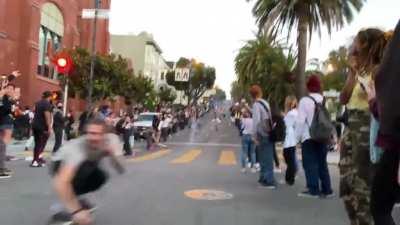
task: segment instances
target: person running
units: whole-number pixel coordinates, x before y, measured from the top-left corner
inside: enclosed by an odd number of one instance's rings
[[[116,157],[115,152],[119,150],[119,141],[117,136],[107,132],[107,127],[105,122],[100,119],[93,119],[87,122],[85,135],[66,143],[52,158],[52,176],[54,189],[65,209],[55,214],[52,218],[53,221],[67,222],[72,221],[76,224],[82,225],[92,224],[93,220],[89,212],[95,208],[88,200],[82,197],[83,195],[97,191],[107,182],[107,174],[100,165],[100,161],[108,156],[112,165],[121,175],[124,171],[124,169]]]
[[[297,195],[300,197],[316,198],[323,197],[333,197],[333,193],[327,161],[328,148],[327,144],[322,143],[312,139],[310,133],[310,127],[314,118],[315,111],[317,103],[321,104],[325,100],[321,93],[322,93],[322,88],[320,79],[316,74],[309,77],[307,84],[307,88],[309,92],[309,95],[302,98],[299,103],[298,112],[299,112],[296,124],[296,135],[302,143],[302,159],[306,180],[306,185],[307,189]]]
[[[242,167],[241,172],[244,173],[246,172],[246,166],[248,155],[249,157],[249,163],[251,170],[252,174],[257,172],[256,167],[256,162],[255,145],[252,139],[253,135],[254,128],[253,127],[253,120],[250,116],[250,113],[246,110],[242,113],[243,117],[241,120],[242,140],[241,165]]]
[[[262,92],[261,88],[257,85],[253,85],[250,89],[250,94],[254,101],[252,112],[253,120],[253,141],[258,147],[259,162],[261,166],[260,174],[259,183],[262,187],[270,189],[276,189],[276,183],[274,175],[273,154],[273,147],[274,143],[270,139],[270,132],[272,128],[272,117],[270,108],[268,102],[262,98]],[[269,128],[265,126],[270,125]]]
[[[286,128],[286,132],[285,139],[283,145],[284,151],[283,149],[283,154],[287,167],[285,175],[285,180],[288,185],[292,186],[295,182],[295,178],[297,171],[297,166],[296,147],[298,140],[295,133],[296,123],[297,118],[298,114],[297,105],[297,100],[295,96],[288,96],[285,101],[285,115],[284,120]]]
[[[45,91],[42,96],[42,100],[36,103],[35,108],[35,115],[33,121],[33,132],[35,145],[34,143],[34,155],[33,159],[31,163],[31,167],[41,167],[45,165],[45,161],[42,157],[42,154],[47,143],[49,137],[52,131],[52,115],[53,107],[50,101],[51,101],[52,93],[49,91]]]

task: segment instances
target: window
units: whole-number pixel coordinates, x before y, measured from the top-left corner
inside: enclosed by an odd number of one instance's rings
[[[57,6],[52,3],[46,3],[42,5],[41,14],[41,25],[39,31],[39,44],[38,42],[39,49],[37,73],[42,76],[46,77],[50,79],[57,79],[58,75],[51,63],[51,57],[54,52],[60,49],[63,35],[64,31],[64,24],[63,17],[60,11]]]

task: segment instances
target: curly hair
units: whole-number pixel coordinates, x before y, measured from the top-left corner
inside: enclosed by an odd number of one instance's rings
[[[390,34],[389,36],[383,31],[379,29],[371,28],[363,30],[358,33],[355,40],[357,40],[360,45],[360,49],[356,54],[357,58],[358,56],[361,62],[360,69],[363,72],[372,72],[374,73],[377,68],[380,64],[384,54],[386,46],[390,41]]]

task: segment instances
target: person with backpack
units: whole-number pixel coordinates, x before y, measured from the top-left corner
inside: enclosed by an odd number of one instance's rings
[[[261,187],[269,189],[276,189],[276,181],[274,175],[274,165],[273,154],[274,142],[272,139],[272,134],[273,128],[272,117],[270,107],[268,102],[262,98],[262,92],[261,88],[257,85],[253,85],[250,89],[250,94],[254,101],[252,110],[253,122],[253,141],[258,148],[258,159],[261,167],[260,174],[259,183]]]
[[[287,167],[285,175],[285,180],[288,185],[292,186],[295,182],[295,178],[297,171],[297,166],[296,147],[298,140],[295,134],[296,122],[298,114],[297,105],[297,100],[295,96],[288,96],[285,100],[285,115],[284,119],[285,125],[285,139],[283,145],[284,151],[283,149],[283,154]]]
[[[331,180],[327,163],[328,145],[334,131],[334,127],[324,106],[324,98],[321,94],[322,90],[320,78],[316,75],[309,76],[307,83],[307,87],[309,94],[301,99],[299,103],[296,130],[296,134],[302,144],[302,161],[306,179],[306,190],[298,194],[299,197],[317,198],[322,197],[333,197],[334,195],[331,185]]]

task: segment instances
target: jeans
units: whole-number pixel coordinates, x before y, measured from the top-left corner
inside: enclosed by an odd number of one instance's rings
[[[317,142],[312,140],[306,140],[302,145],[302,154],[303,166],[305,174],[307,187],[310,194],[315,195],[319,195],[321,194],[328,195],[333,193],[331,186],[330,176],[327,161],[327,156],[328,150],[326,145]]]
[[[274,145],[273,143],[273,154],[275,165],[277,168],[280,168],[280,163],[277,152],[276,147],[275,143]]]
[[[249,156],[249,160],[251,163],[252,167],[254,167],[256,160],[255,147],[252,138],[252,136],[248,134],[246,134],[242,136],[242,143],[241,162],[242,168],[245,168],[246,166],[247,157]]]
[[[131,130],[127,130],[125,129],[123,133],[123,140],[124,144],[123,145],[123,149],[125,153],[125,155],[131,155],[132,153],[132,149],[130,148],[132,148],[130,144]]]
[[[259,142],[259,161],[261,168],[260,173],[260,177],[259,182],[263,185],[276,185],[275,181],[273,167],[274,162],[273,151],[273,147],[274,143],[270,142],[270,140],[266,137],[260,137],[258,138]]]
[[[1,170],[5,169],[6,153],[6,145],[3,140],[0,140],[0,170]]]
[[[379,163],[376,172],[373,182],[372,186],[371,197],[371,211],[375,224],[376,225],[395,225],[392,215],[392,211],[395,204],[400,196],[400,187],[397,181],[398,179],[398,170],[399,166],[400,154],[397,149],[388,149],[385,150]]]
[[[45,146],[46,148],[47,141],[49,137],[49,133],[47,131],[39,129],[33,129],[34,140],[35,144],[34,149],[33,161],[31,162],[39,162],[39,163],[43,161],[44,160],[40,159],[40,156],[44,150]]]
[[[285,148],[283,152],[284,158],[287,165],[287,168],[285,176],[285,180],[288,185],[293,185],[295,182],[295,178],[297,171],[297,166],[296,151],[296,147],[292,147],[288,148]]]
[[[53,149],[53,153],[57,152],[61,146],[62,145],[63,129],[54,129],[55,141],[54,147]]]

